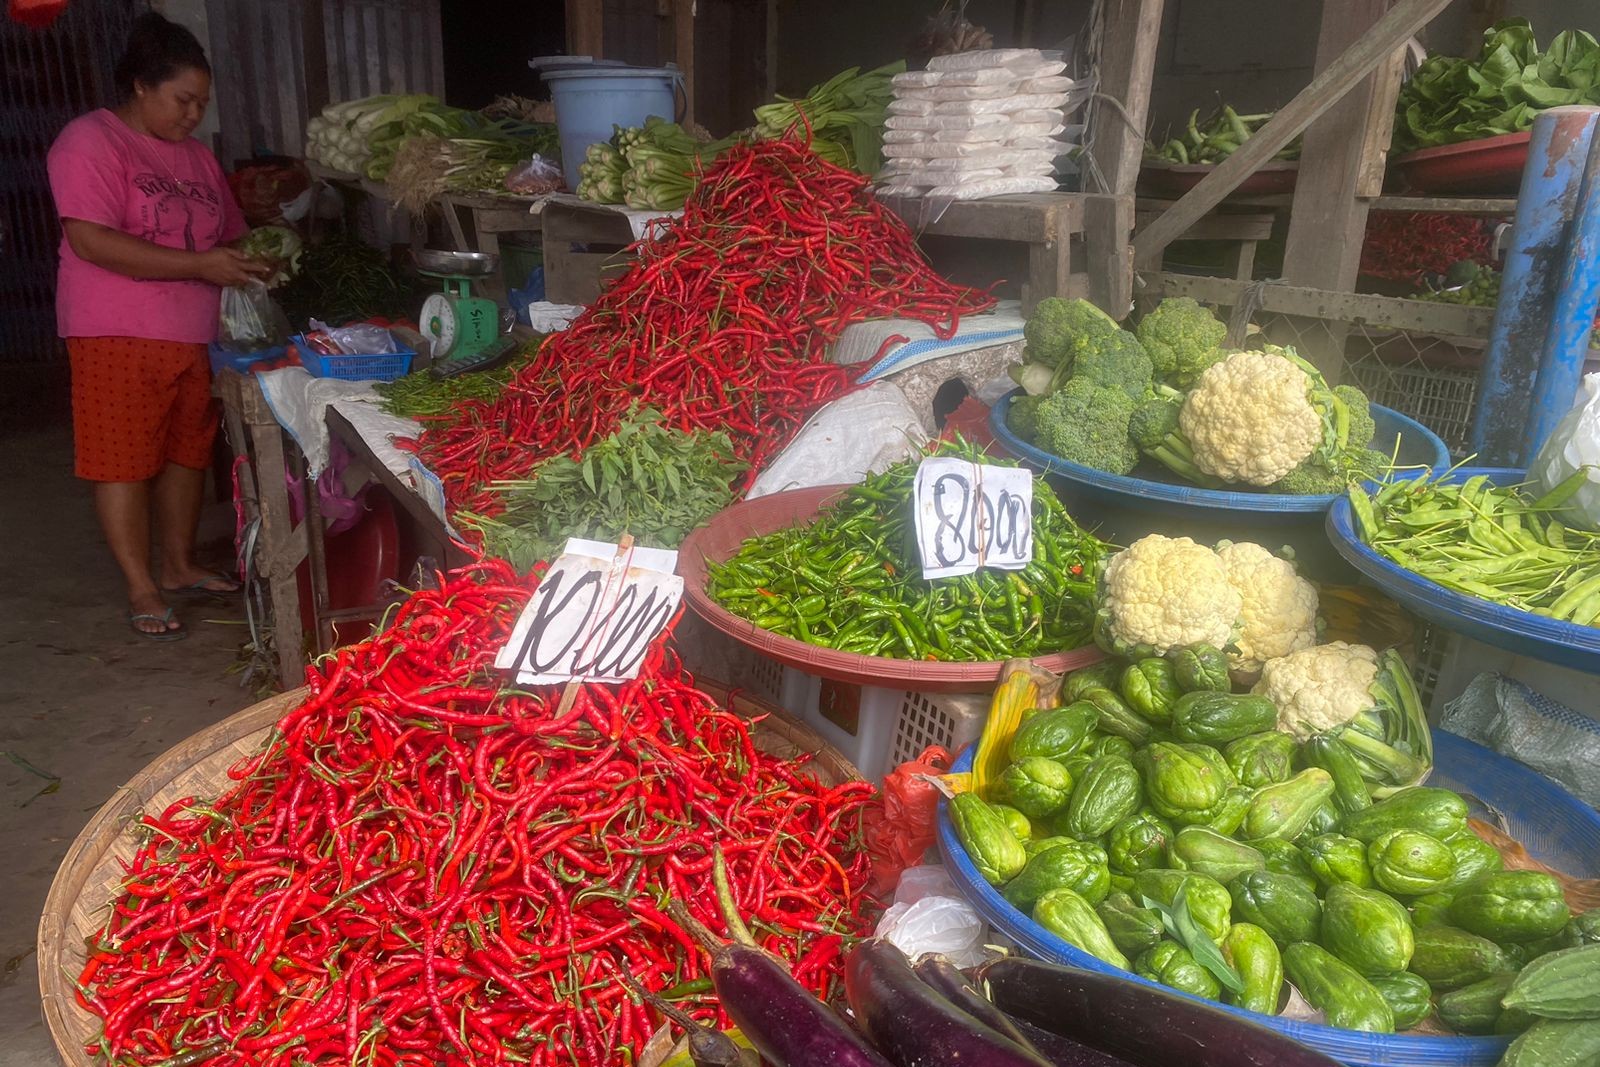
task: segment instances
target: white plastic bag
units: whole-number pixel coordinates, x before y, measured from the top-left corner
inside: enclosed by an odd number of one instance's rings
[[[925,865],[904,870],[891,907],[881,917],[875,932],[913,959],[925,953],[941,953],[956,967],[966,969],[982,963],[993,954],[983,947],[986,924],[961,894],[941,865]]]
[[[1034,192],[1046,192],[1055,190],[1058,184],[1053,177],[1003,177],[997,179],[934,187],[928,190],[927,196],[934,199],[943,198],[958,200],[982,199],[993,196]]]
[[[1529,469],[1529,477],[1538,483],[1544,492],[1554,488],[1583,467],[1588,466],[1587,481],[1570,500],[1561,517],[1568,524],[1593,530],[1600,529],[1600,372],[1584,376],[1578,403],[1561,419]]]
[[[885,123],[886,129],[893,131],[942,131],[975,130],[1005,127],[1010,119],[1004,112],[974,115],[947,116],[890,114]],[[1051,114],[1047,112],[1038,112],[1042,115]]]
[[[860,482],[868,472],[879,472],[908,456],[928,440],[919,417],[898,385],[884,380],[833,401],[814,414],[789,445],[766,465],[746,495],[749,500],[787,489]]]

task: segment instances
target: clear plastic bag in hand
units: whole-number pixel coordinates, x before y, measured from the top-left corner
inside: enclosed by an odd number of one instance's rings
[[[242,286],[231,286],[223,289],[220,296],[218,343],[226,351],[243,354],[281,346],[287,343],[291,333],[290,325],[285,315],[272,299],[265,284],[259,280],[252,279]]]

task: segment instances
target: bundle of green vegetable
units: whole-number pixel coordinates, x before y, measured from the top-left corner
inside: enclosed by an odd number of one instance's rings
[[[1010,372],[1027,395],[1013,399],[1006,417],[1012,431],[1057,457],[1113,474],[1128,475],[1147,456],[1191,484],[1212,488],[1228,485],[1294,495],[1337,493],[1354,481],[1374,476],[1389,465],[1389,458],[1367,448],[1376,430],[1367,398],[1354,386],[1329,387],[1315,368],[1287,348],[1229,353],[1220,348],[1227,328],[1190,297],[1164,300],[1130,332],[1086,300],[1043,300],[1025,326],[1027,362]]]
[[[973,575],[923,580],[915,539],[912,501],[918,457],[868,477],[810,523],[748,540],[728,562],[710,566],[709,594],[719,605],[767,630],[823,647],[869,655],[940,661],[987,661],[1054,653],[1084,645],[1091,637],[1093,573],[1105,546],[1075,523],[1043,480],[1033,485],[1033,563],[1019,572],[984,569]],[[1004,464],[963,443],[946,443],[931,453]]]
[[[273,294],[292,325],[303,329],[312,316],[335,326],[373,315],[392,317],[415,313],[416,305],[403,278],[391,268],[385,255],[349,233],[336,232],[306,246],[300,254],[300,272]]]
[[[1558,516],[1566,502],[1584,483],[1588,471],[1581,470],[1549,492],[1536,497],[1527,486],[1494,486],[1482,475],[1455,483],[1425,475],[1391,483],[1374,494],[1355,486],[1348,492],[1361,539],[1382,557],[1450,590],[1505,606],[1581,625],[1600,626],[1600,534],[1566,526]]]
[[[528,341],[509,361],[491,369],[461,374],[442,379],[434,376],[429,369],[421,369],[391,381],[374,383],[374,389],[380,395],[382,408],[390,414],[408,418],[425,418],[449,415],[463,402],[473,400],[492,401],[498,398],[515,375],[537,352],[543,338]]]
[[[1148,145],[1146,156],[1179,164],[1218,164],[1233,153],[1273,116],[1272,112],[1240,116],[1230,105],[1224,105],[1203,124],[1199,122],[1199,109],[1192,111],[1182,136],[1168,139],[1159,146]],[[1282,160],[1296,160],[1300,153],[1300,139],[1296,138],[1273,157]]]
[[[1502,21],[1485,31],[1481,52],[1473,59],[1434,55],[1428,58],[1402,88],[1398,97],[1394,137],[1395,151],[1407,151],[1529,130],[1536,115],[1550,107],[1578,104],[1600,104],[1600,45],[1590,33],[1572,29],[1559,34],[1542,53],[1526,19],[1516,18]]]
[[[481,532],[487,553],[506,559],[521,571],[558,555],[569,536],[611,541],[630,533],[641,546],[675,549],[689,532],[734,500],[733,485],[746,468],[725,433],[689,432],[663,426],[659,411],[638,408],[612,435],[588,447],[579,461],[563,454],[538,463],[524,480],[496,482],[490,488],[504,496],[505,510],[495,518],[459,512],[460,523]]]
[[[1012,706],[1015,676],[1002,682],[968,783],[949,805],[954,828],[974,866],[1025,916],[1089,955],[1177,989],[1270,1015],[1279,1013],[1286,978],[1332,1026],[1383,1033],[1412,1029],[1433,1012],[1446,1027],[1467,1035],[1529,1031],[1528,1043],[1548,1042],[1535,1019],[1600,1018],[1600,911],[1573,917],[1557,878],[1541,871],[1505,871],[1499,851],[1468,826],[1468,802],[1451,791],[1418,785],[1396,788],[1361,757],[1377,732],[1426,729],[1407,668],[1395,653],[1337,644],[1307,648],[1270,662],[1254,691],[1234,693],[1224,653],[1208,644],[1174,648],[1164,656],[1112,661],[1069,674],[1042,710],[1020,715]],[[992,775],[978,774],[986,755],[1000,768]]]
[[[306,158],[354,175],[364,173],[372,155],[372,140],[378,129],[401,121],[409,114],[425,108],[441,106],[435,97],[428,94],[383,94],[330,105],[307,122]]]
[[[239,250],[245,255],[270,265],[274,272],[263,280],[270,289],[280,286],[295,276],[299,270],[303,243],[296,232],[284,226],[268,225],[254,228],[239,244]]]
[[[755,108],[756,126],[754,132],[758,139],[775,139],[797,131],[809,135],[813,150],[830,162],[872,176],[882,164],[882,138],[888,106],[893,97],[892,78],[906,69],[902,60],[863,73],[855,66],[816,86],[798,100],[779,97],[776,102]]]
[[[616,128],[611,142],[591,145],[580,169],[581,179],[576,195],[597,203],[621,203],[631,208],[654,210],[680,209],[693,186],[695,173],[735,141],[699,142],[679,125],[651,115],[642,127]]]

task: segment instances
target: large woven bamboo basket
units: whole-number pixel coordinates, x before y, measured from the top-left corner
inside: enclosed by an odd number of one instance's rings
[[[184,740],[150,764],[113,795],[72,843],[53,880],[40,922],[37,947],[44,1016],[62,1062],[73,1067],[91,1067],[98,1062],[83,1050],[100,1037],[100,1020],[77,1005],[73,985],[86,960],[86,940],[104,924],[107,907],[118,893],[124,877],[123,863],[130,861],[140,843],[138,820],[145,811],[160,811],[182,796],[214,797],[229,788],[228,768],[263,749],[276,722],[306,696],[304,688],[258,703]],[[748,718],[760,718],[752,734],[760,749],[781,758],[813,753],[812,771],[828,786],[859,777],[854,767],[812,730],[772,705],[734,694],[730,708]],[[699,687],[727,707],[729,694],[725,688],[702,680]]]

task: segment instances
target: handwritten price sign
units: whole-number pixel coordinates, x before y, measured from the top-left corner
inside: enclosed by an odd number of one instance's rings
[[[915,526],[925,579],[971,574],[984,567],[1019,571],[1032,561],[1032,474],[1027,469],[976,464],[953,457],[926,458],[919,466],[915,481]]]
[[[614,545],[570,538],[562,555],[553,563],[517,622],[509,641],[496,658],[496,667],[516,670],[519,684],[550,684],[571,681],[619,682],[636,677],[647,649],[676,612],[683,590],[682,579],[675,574],[676,552]]]

